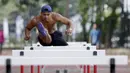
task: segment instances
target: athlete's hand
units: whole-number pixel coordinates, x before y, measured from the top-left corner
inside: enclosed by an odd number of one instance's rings
[[[68,35],[72,35],[72,28],[69,28],[64,32]]]
[[[30,35],[25,35],[24,39],[27,40],[31,39],[30,38]]]
[[[23,39],[28,40],[30,39],[30,36],[24,36],[26,37]]]

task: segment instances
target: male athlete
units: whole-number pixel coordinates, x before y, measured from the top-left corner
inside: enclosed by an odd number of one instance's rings
[[[71,21],[67,18],[63,16],[58,13],[54,12],[52,12],[52,10],[51,6],[47,5],[46,5],[41,8],[41,12],[40,15],[36,16],[30,20],[25,29],[25,38],[23,39],[28,40],[30,39],[30,32],[33,27],[36,27],[37,28],[39,32],[38,37],[38,41],[39,41],[41,45],[46,46],[65,46],[69,45],[67,43],[63,38],[62,33],[56,30],[55,25],[56,22],[61,22],[67,26],[66,33],[68,35],[70,35],[72,32],[72,25]]]

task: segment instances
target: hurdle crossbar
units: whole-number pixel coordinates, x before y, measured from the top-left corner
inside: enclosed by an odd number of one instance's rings
[[[31,46],[28,46],[24,47],[24,50],[47,50],[45,49],[50,50],[96,50],[96,47],[94,46],[43,46],[45,47],[41,46],[37,47]]]
[[[88,50],[90,51],[78,50],[12,50],[12,56],[16,56],[16,57],[20,56],[33,57],[86,57],[90,56],[88,57],[99,56],[106,56],[105,50],[96,50],[98,51],[94,50],[96,51]]]
[[[109,65],[110,63],[110,59],[113,59],[111,58],[115,59],[115,64],[118,65],[127,65],[128,63],[128,57],[126,56],[106,56],[102,57],[104,56],[100,57],[19,57],[5,56],[1,56],[0,59],[0,65],[4,65],[7,63],[5,63],[7,59],[10,59],[11,61],[11,65]]]

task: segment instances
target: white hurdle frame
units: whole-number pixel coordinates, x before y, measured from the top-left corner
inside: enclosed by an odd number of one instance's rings
[[[12,50],[12,56],[19,57],[19,56],[32,57],[86,57],[101,56],[106,56],[106,54],[105,50],[88,50],[90,51],[86,50],[88,51],[80,50]]]
[[[38,46],[40,47],[32,46],[27,46],[23,48],[25,49],[23,50],[96,50],[96,47],[94,46]]]
[[[11,59],[11,64],[15,66],[22,65],[42,65],[40,64],[45,65],[109,65],[111,57],[112,58],[114,58],[116,62],[114,63],[117,65],[127,65],[128,63],[128,56],[123,56],[124,55],[120,56],[106,56],[98,57],[100,56],[96,57],[98,56],[90,57],[20,57],[4,56],[0,56],[0,65],[5,65],[6,63],[6,59]]]
[[[16,66],[20,66],[21,71],[19,72],[24,73],[24,65],[30,65],[31,67],[31,73],[34,73],[34,69],[33,65],[35,65],[39,67],[39,65],[84,65],[83,71],[85,72],[83,73],[86,73],[86,65],[90,65],[94,65],[94,73],[97,71],[95,70],[97,66],[95,65],[108,65],[112,66],[116,64],[117,65],[127,65],[128,63],[128,57],[126,56],[106,56],[102,57],[104,56],[100,57],[17,57],[5,56],[1,56],[0,59],[0,65],[5,65],[6,67],[6,71],[7,69],[6,73],[12,73],[8,71],[11,71],[11,67],[12,65]],[[87,66],[87,68],[91,68],[88,66]],[[39,71],[41,70],[37,70]],[[37,72],[39,73],[41,72]]]
[[[75,49],[71,50],[61,50],[63,49],[58,50],[52,49],[54,50],[49,50],[45,49],[47,50],[12,50],[12,56],[18,57],[22,56],[20,57],[86,57],[101,56],[105,56],[106,55],[105,50],[85,50],[87,51],[81,50],[73,50]],[[80,65],[80,69],[82,66],[83,65]]]

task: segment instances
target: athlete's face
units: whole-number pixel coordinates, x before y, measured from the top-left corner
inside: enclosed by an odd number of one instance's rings
[[[41,16],[43,20],[47,21],[49,17],[50,13],[51,12],[41,12]]]

